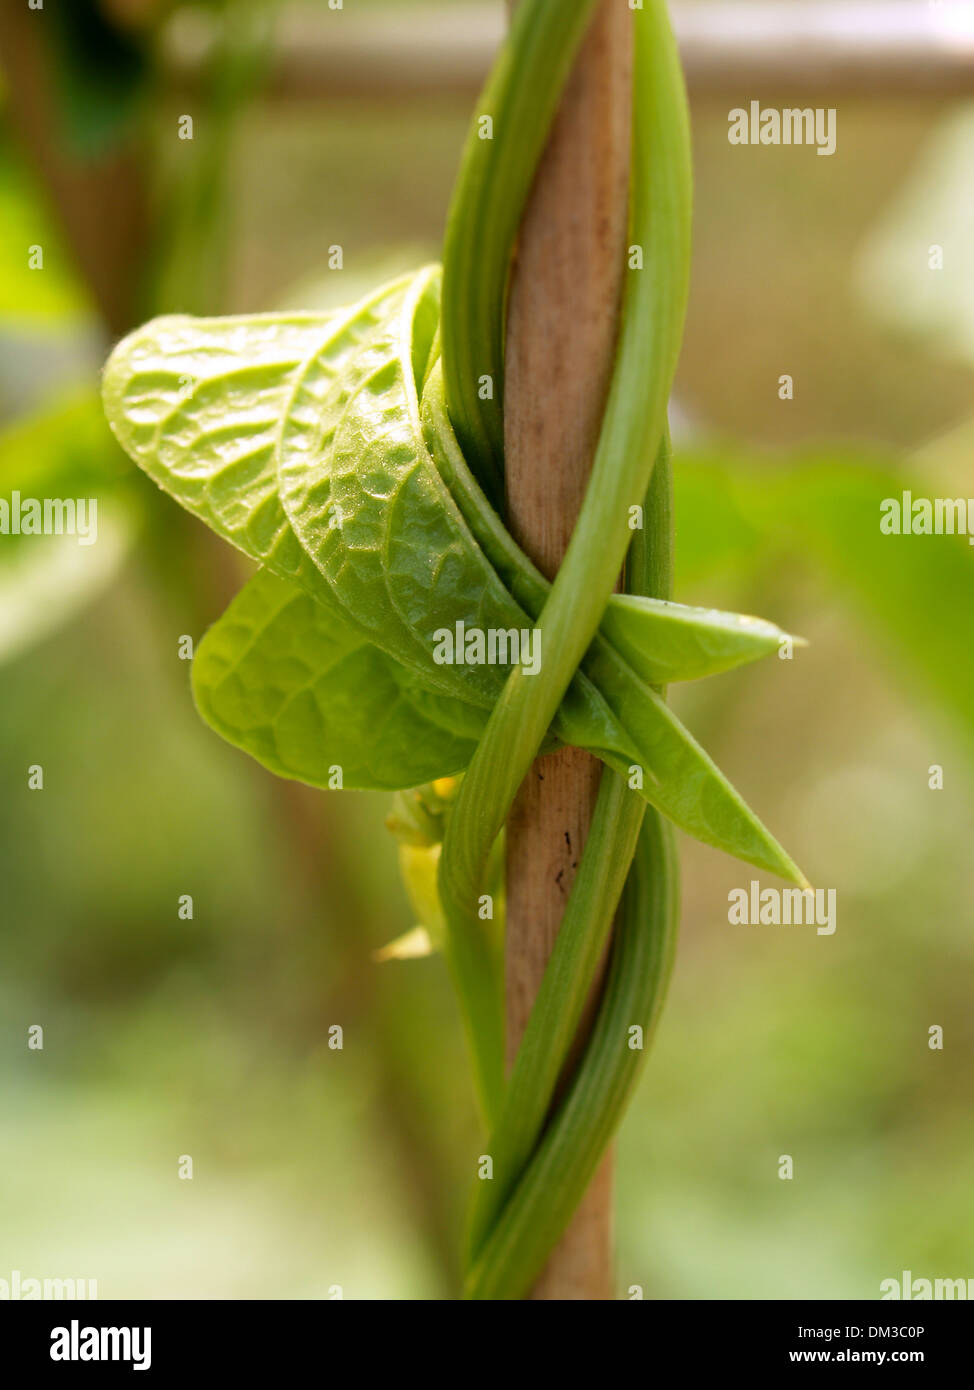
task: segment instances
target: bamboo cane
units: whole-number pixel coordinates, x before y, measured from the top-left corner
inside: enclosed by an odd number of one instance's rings
[[[571,76],[523,220],[510,292],[505,379],[505,439],[508,524],[520,544],[549,579],[556,572],[567,546],[583,497],[598,436],[612,366],[625,257],[631,118],[631,16],[626,0],[603,0]],[[508,1062],[512,1061],[556,935],[580,855],[598,789],[600,765],[589,755],[570,748],[538,760],[522,787],[508,824],[506,987]],[[609,1154],[534,1290],[535,1299],[602,1299],[612,1297],[612,1158]]]

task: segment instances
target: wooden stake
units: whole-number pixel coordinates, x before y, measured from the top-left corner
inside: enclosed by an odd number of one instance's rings
[[[602,0],[569,82],[522,223],[509,300],[504,398],[508,525],[524,550],[550,579],[556,573],[574,528],[590,471],[612,369],[625,262],[631,130],[631,15],[627,0]],[[508,1063],[512,1062],[559,926],[597,797],[601,763],[589,755],[570,748],[537,760],[522,787],[508,823],[506,987]],[[608,1155],[531,1296],[536,1299],[607,1299],[613,1296],[612,1217],[612,1159]]]

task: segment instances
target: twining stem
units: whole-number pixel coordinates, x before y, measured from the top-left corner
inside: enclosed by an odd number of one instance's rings
[[[566,81],[598,0],[574,0],[568,5],[524,0],[514,16],[511,32],[497,59],[481,97],[460,165],[444,241],[441,323],[443,362],[452,423],[470,467],[497,510],[503,512],[503,464],[504,450],[502,404],[504,365],[505,302],[512,250],[527,196]],[[485,381],[493,395],[484,399]]]
[[[576,1206],[555,1189],[526,1205],[519,1190],[542,1130],[557,1078],[623,885],[622,936],[615,941],[613,960],[647,952],[650,968],[640,976],[635,994],[625,994],[630,1021],[600,1027],[590,1040],[573,1085],[590,1073],[600,1077],[605,1092],[590,1095],[588,1107],[563,1106],[549,1126],[556,1147],[588,1154],[590,1177],[602,1151],[588,1145],[587,1130],[610,1136],[615,1129],[601,1113],[603,1107],[620,1115],[662,1004],[671,967],[678,922],[675,854],[670,827],[652,810],[650,825],[644,825],[645,803],[618,778],[606,772],[579,874],[511,1075],[501,1120],[489,1140],[495,1179],[477,1186],[468,1228],[469,1297],[515,1297],[538,1270],[527,1255],[512,1258],[505,1244],[524,1240],[535,1253],[553,1246]],[[627,559],[626,589],[667,599],[672,591],[672,497],[669,440],[664,436],[645,501],[645,528],[637,532]],[[626,1047],[634,1022],[644,1028],[643,1052]],[[505,1212],[502,1238],[494,1242],[491,1232],[512,1191],[511,1212]],[[604,896],[595,902],[588,901],[588,890],[601,880]],[[582,1184],[571,1189],[575,1200],[585,1190]],[[538,1228],[546,1230],[547,1244],[537,1238]],[[508,1292],[482,1293],[488,1285]],[[609,1007],[611,996],[603,995],[602,1009]],[[532,1228],[528,1238],[520,1227]]]
[[[609,971],[592,1037],[565,1099],[561,1103],[469,1271],[464,1294],[469,1300],[520,1298],[538,1274],[554,1242],[567,1225],[621,1119],[640,1072],[663,1004],[674,955],[678,920],[678,883],[672,827],[651,807],[645,813],[640,839],[619,917]],[[641,1039],[632,1029],[642,1029]]]
[[[612,372],[626,262],[631,144],[631,12],[616,0],[599,0],[567,84],[521,222],[508,299],[504,394],[506,521],[513,538],[546,576],[553,579],[563,558],[586,490]],[[635,847],[640,817],[624,816],[625,784],[589,753],[567,747],[545,755],[531,766],[508,819],[505,972],[507,1062],[514,1067],[503,1113],[527,1119],[522,1158],[529,1154],[562,1068],[549,1072],[533,1130],[530,1107],[511,1102],[517,1077],[533,1082],[534,1068],[578,1053],[589,1029],[611,924]],[[612,1287],[612,1156],[609,1152],[531,1293],[534,1299],[608,1298]],[[545,983],[545,965],[562,930],[570,889],[575,916],[600,918],[601,930],[587,935],[593,958],[569,966],[554,983]],[[588,903],[571,887],[578,872],[602,885]],[[550,1007],[539,1024],[524,1033],[539,989]],[[494,1181],[474,1185],[499,1199],[497,1144],[491,1136]],[[580,980],[594,986],[579,988],[567,1018],[561,1009],[563,988],[571,996]],[[617,808],[607,816],[601,810],[605,798]]]
[[[666,407],[679,348],[688,284],[690,220],[689,132],[681,70],[664,6],[655,2],[635,14],[635,82],[630,236],[641,249],[641,269],[631,269],[627,277],[615,367],[590,483],[569,548],[538,624],[545,657],[541,674],[531,678],[520,668],[513,669],[471,762],[447,825],[440,871],[440,888],[454,961],[470,954],[478,929],[476,906],[490,849],[574,673],[594,635],[625,558],[631,534],[626,523],[630,507],[646,495],[657,446],[664,432]],[[496,1120],[503,1089],[500,1009],[483,1019],[488,1030],[471,1039],[489,1120]],[[483,200],[507,197],[505,181],[495,164],[485,170]],[[552,80],[542,52],[537,73],[525,65],[517,69],[520,80],[532,83]],[[451,313],[445,283],[444,324]],[[522,12],[546,7],[534,0]],[[460,967],[470,986],[470,970]]]

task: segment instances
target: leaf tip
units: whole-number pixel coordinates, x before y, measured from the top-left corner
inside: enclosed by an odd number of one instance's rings
[[[425,958],[434,953],[434,948],[427,929],[420,924],[382,947],[373,950],[371,954],[374,962],[383,963],[393,960],[405,960]]]

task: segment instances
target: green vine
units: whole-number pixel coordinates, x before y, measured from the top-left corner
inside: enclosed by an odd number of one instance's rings
[[[529,1288],[570,1219],[622,1117],[662,1005],[674,952],[678,913],[673,826],[805,887],[801,873],[664,703],[667,683],[710,675],[775,651],[785,635],[769,623],[671,602],[671,503],[666,408],[681,341],[689,268],[691,178],[686,104],[678,57],[662,0],[633,11],[635,62],[630,242],[642,249],[642,268],[628,270],[614,372],[588,492],[563,566],[549,585],[515,543],[503,524],[503,314],[512,248],[533,174],[595,0],[566,7],[524,0],[491,77],[465,152],[447,230],[444,264],[398,280],[341,313],[157,319],[118,345],[104,372],[105,411],[124,448],[161,487],[261,566],[197,649],[192,681],[199,712],[218,732],[276,773],[327,789],[393,789],[404,877],[432,945],[443,949],[458,992],[493,1161],[493,1180],[477,1183],[466,1239],[467,1297],[518,1298]],[[564,743],[595,752],[608,766],[565,917],[510,1077],[504,1079],[503,923],[482,905],[499,899],[501,832],[517,789],[537,754]],[[452,663],[437,659],[438,644],[462,622],[468,630],[536,633],[543,659],[535,674],[524,661]],[[556,1085],[614,921],[609,970],[594,1029],[568,1085],[554,1104]],[[491,116],[493,139],[479,139],[480,116]],[[641,506],[646,529],[630,531],[633,507]],[[624,568],[627,593],[612,593]]]

